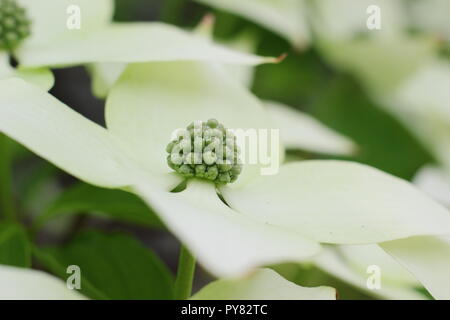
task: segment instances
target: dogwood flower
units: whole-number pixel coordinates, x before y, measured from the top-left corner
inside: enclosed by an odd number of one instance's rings
[[[84,118],[48,94],[18,79],[0,80],[0,130],[73,175],[89,183],[108,188],[122,188],[137,193],[153,207],[167,226],[194,254],[202,265],[217,276],[229,276],[245,272],[258,266],[283,261],[299,261],[317,254],[321,248],[320,243],[354,244],[379,243],[384,247],[397,245],[396,239],[408,244],[408,237],[447,234],[450,226],[450,213],[406,182],[361,164],[339,161],[305,161],[282,165],[277,175],[260,176],[261,164],[244,164],[241,175],[235,183],[220,187],[221,198],[217,194],[216,185],[200,179],[190,179],[185,190],[178,192],[169,192],[183,180],[167,166],[165,149],[174,130],[185,127],[193,121],[215,118],[230,128],[250,129],[267,129],[274,128],[264,107],[247,90],[236,84],[220,66],[202,63],[182,62],[172,63],[165,62],[130,65],[109,95],[106,106],[107,130]],[[434,273],[433,264],[423,272]]]
[[[275,272],[269,269],[262,269],[256,271],[250,275],[240,279],[225,279],[216,281],[209,284],[200,290],[192,299],[224,299],[267,300],[271,299],[306,300],[333,300],[337,297],[334,289],[329,287],[306,288],[294,284],[286,280]],[[0,289],[0,300],[77,300],[88,299],[76,290],[68,289],[64,282],[44,272],[35,270],[0,265],[0,281],[2,285]]]
[[[47,67],[61,67],[84,64],[99,63],[122,63],[156,61],[174,61],[181,60],[221,62],[227,64],[256,64],[274,61],[270,58],[264,58],[237,52],[204,40],[193,34],[163,23],[112,23],[114,4],[112,0],[91,1],[87,0],[44,0],[40,1],[28,0],[0,0],[0,12],[2,19],[0,23],[0,78],[15,76],[40,85],[47,90],[53,86],[53,77]],[[11,56],[17,60],[18,66],[14,69],[9,62]]]

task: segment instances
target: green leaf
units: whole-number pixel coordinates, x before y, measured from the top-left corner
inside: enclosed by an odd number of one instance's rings
[[[47,222],[64,215],[72,215],[80,213],[87,213],[99,216],[108,217],[121,221],[128,222],[146,226],[163,228],[163,224],[155,214],[145,203],[133,194],[119,190],[105,189],[96,187],[83,183],[79,183],[63,192],[56,200],[52,202],[41,216],[39,216],[35,222],[35,227],[39,228]]]
[[[264,65],[259,67],[256,72],[254,90],[258,96],[268,100],[279,101],[310,113],[325,125],[350,138],[358,145],[358,152],[352,159],[378,168],[382,170],[409,180],[422,165],[433,161],[432,156],[403,124],[381,106],[373,102],[358,83],[351,77],[344,75],[337,75],[325,66],[316,52],[311,50],[301,54],[291,52],[286,60],[278,65]],[[293,73],[289,70],[299,70]],[[265,46],[270,48],[270,43]]]
[[[359,147],[359,152],[355,160],[378,168],[382,170],[409,180],[419,168],[429,162],[433,161],[431,156],[425,149],[399,121],[379,106],[371,101],[356,82],[347,76],[339,76],[327,89],[323,90],[320,97],[312,107],[313,113],[323,123],[351,138]]]
[[[21,226],[14,224],[5,224],[1,223],[0,226],[0,264],[8,265],[27,268],[31,266],[31,251],[30,244],[27,237],[25,230]]]
[[[57,168],[47,161],[40,159],[35,159],[33,154],[29,153],[34,161],[25,167],[21,167],[20,171],[14,177],[14,182],[16,194],[20,195],[20,205],[19,210],[23,211],[35,218],[39,216],[55,198],[61,192],[62,188],[58,180],[58,176],[60,172]]]
[[[92,298],[121,299],[173,299],[173,278],[165,266],[154,253],[129,236],[117,234],[111,235],[90,231],[79,235],[65,247],[37,249],[36,254],[38,260],[59,277],[65,279],[69,276],[65,271],[69,265],[79,265],[81,272],[81,292]]]

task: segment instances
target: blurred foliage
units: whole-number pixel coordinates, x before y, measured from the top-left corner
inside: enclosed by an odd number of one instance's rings
[[[434,161],[431,155],[411,133],[399,121],[371,99],[357,80],[348,75],[338,73],[324,62],[314,48],[302,52],[292,49],[289,43],[272,33],[250,22],[227,13],[217,12],[216,37],[228,39],[245,30],[250,30],[259,41],[257,53],[264,56],[278,56],[284,53],[288,54],[286,59],[279,64],[265,64],[257,67],[252,91],[262,99],[278,101],[311,114],[328,126],[354,140],[359,147],[359,152],[354,158],[350,159],[370,165],[405,179],[411,179],[417,170],[425,164]]]
[[[105,234],[94,231],[87,231],[78,235],[68,244],[62,247],[56,247],[35,249],[35,254],[38,261],[51,271],[63,279],[67,279],[66,266],[73,265],[79,266],[82,271],[82,285],[81,292],[93,298],[114,299],[173,299],[173,281],[172,276],[168,270],[155,254],[132,237],[122,234]]]
[[[39,228],[49,221],[63,216],[84,213],[88,213],[102,217],[106,217],[125,222],[151,227],[164,228],[158,217],[148,207],[142,200],[133,194],[119,190],[105,189],[96,187],[83,183],[78,183],[62,192],[46,209],[35,221],[35,227]]]
[[[370,100],[357,83],[350,77],[344,75],[336,78],[328,87],[324,89],[321,95],[311,107],[312,113],[320,120],[330,127],[352,138],[359,147],[359,151],[354,159],[406,179],[411,179],[417,170],[423,165],[433,161],[432,157],[425,149],[405,128],[401,123]]]
[[[31,267],[31,248],[26,232],[22,226],[15,224],[6,224],[2,223],[0,226],[0,264],[2,264],[20,267]]]

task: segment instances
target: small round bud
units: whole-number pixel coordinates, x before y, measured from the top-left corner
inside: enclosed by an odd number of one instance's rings
[[[203,132],[203,139],[208,142],[210,142],[212,137],[212,130],[210,129],[205,129]]]
[[[223,135],[222,131],[218,129],[213,129],[211,132],[212,137],[216,137],[217,138],[222,139]]]
[[[17,48],[23,41],[26,38],[32,33],[30,28],[31,22],[28,17],[24,8],[19,5],[16,0],[0,0],[0,50],[11,52]]]
[[[167,145],[166,150],[167,153],[171,153],[173,149],[176,144],[176,141],[172,141]]]
[[[225,172],[230,171],[233,167],[231,163],[225,163],[221,164],[218,164],[218,167],[221,172]]]
[[[190,152],[191,150],[191,141],[187,139],[184,139],[180,141],[179,146],[183,152]]]
[[[184,165],[180,166],[179,171],[181,174],[187,177],[191,177],[194,176],[194,171],[191,166],[190,166],[186,164],[182,164]]]
[[[210,151],[208,151],[203,154],[203,159],[206,165],[212,165],[216,162],[217,158],[216,154]]]
[[[202,164],[202,154],[193,152],[191,152],[186,156],[185,161],[186,164],[194,165],[194,167],[198,164]]]
[[[242,170],[242,165],[240,164],[236,164],[238,165],[234,165],[231,170],[232,174],[237,176],[238,175],[240,174]]]
[[[214,167],[208,167],[205,177],[210,180],[212,180],[214,181],[217,177],[219,173],[219,169],[218,171],[217,167],[213,166]]]
[[[190,136],[190,134],[189,130],[184,129],[182,130],[178,130],[176,134],[177,134],[178,141],[179,139],[180,141],[186,138],[189,138]]]
[[[196,165],[195,170],[195,174],[196,176],[201,178],[205,178],[205,174],[207,169],[207,166],[203,164],[199,164],[201,165]]]
[[[226,173],[220,173],[218,178],[219,182],[219,183],[223,184],[227,184],[227,183],[231,182],[231,178],[229,173],[225,172]]]
[[[176,170],[177,169],[177,165],[174,163],[173,162],[171,159],[171,155],[168,155],[167,158],[167,162],[170,168],[174,170]]]
[[[181,165],[183,162],[183,156],[179,153],[173,153],[173,151],[170,155],[170,159],[173,164],[177,165]]]
[[[194,139],[194,151],[197,152],[201,152],[203,150],[204,144],[204,140],[200,137],[196,136]]]
[[[211,128],[216,128],[219,124],[217,120],[215,119],[210,119],[207,121],[207,125]]]

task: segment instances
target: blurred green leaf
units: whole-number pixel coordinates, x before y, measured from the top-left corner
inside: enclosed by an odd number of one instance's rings
[[[64,215],[72,215],[82,213],[87,213],[96,215],[109,217],[120,221],[133,223],[146,226],[163,228],[162,223],[152,210],[150,210],[146,204],[133,194],[119,190],[105,189],[96,187],[84,183],[80,183],[66,190],[53,202],[49,206],[42,215],[37,218],[35,222],[35,227],[39,228],[48,221]]]
[[[393,116],[371,100],[357,81],[347,75],[337,74],[325,64],[313,49],[302,53],[291,52],[286,60],[277,65],[264,65],[257,68],[253,90],[258,96],[265,99],[279,101],[312,114],[326,125],[352,139],[359,147],[359,153],[352,159],[373,166],[390,173],[409,180],[424,163],[434,162],[432,156],[410,132]],[[269,44],[264,40],[263,46],[258,53],[268,53],[268,49],[263,48]]]
[[[52,253],[46,252],[51,250],[42,249],[36,246],[32,246],[32,253],[33,255],[39,263],[41,265],[46,269],[62,279],[65,280],[70,276],[67,272],[67,265],[62,264]],[[102,300],[107,300],[108,298],[104,293],[100,291],[81,273],[81,290],[84,295],[89,297],[93,299]]]
[[[111,299],[173,299],[173,280],[172,276],[166,267],[154,253],[129,236],[118,234],[109,235],[92,231],[80,234],[66,246],[57,248],[46,248],[36,249],[35,254],[39,261],[52,272],[64,280],[69,276],[65,271],[69,265],[76,265],[80,267],[82,279],[81,284],[81,292],[94,299],[102,298]]]
[[[6,224],[2,223],[0,226],[0,264],[8,265],[27,268],[31,266],[31,247],[27,235],[25,231],[20,225],[12,224]]]
[[[255,80],[253,90],[257,96],[266,100],[273,100],[282,102],[288,105],[304,108],[313,102],[327,85],[332,71],[327,68],[320,60],[315,51],[310,50],[301,53],[290,51],[286,59],[278,64],[268,64],[259,66],[256,71]],[[268,42],[264,41],[259,51],[271,55],[278,55],[284,52],[281,48],[276,52],[265,48]]]
[[[32,159],[37,160],[25,163],[19,163],[17,167],[21,169],[16,170],[14,177],[16,195],[19,200],[19,211],[24,212],[31,216],[36,216],[42,213],[47,207],[61,191],[61,186],[58,180],[58,175],[60,172],[57,168],[48,162],[40,159]]]
[[[310,108],[312,113],[325,124],[351,138],[360,148],[355,160],[375,167],[405,179],[410,179],[421,166],[433,161],[432,157],[411,133],[397,120],[380,106],[372,102],[353,78],[343,75],[337,77],[330,85],[322,90],[321,94]]]

